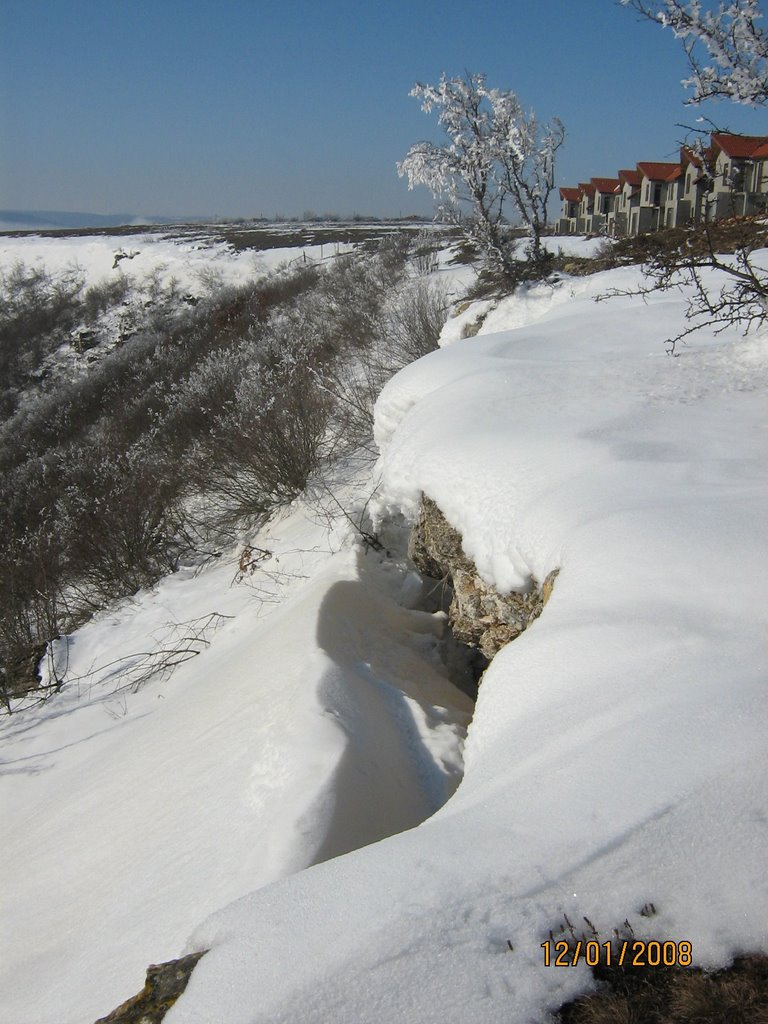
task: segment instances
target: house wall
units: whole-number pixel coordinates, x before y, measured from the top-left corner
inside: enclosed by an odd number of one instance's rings
[[[664,203],[662,213],[662,223],[664,227],[672,228],[685,223],[690,215],[690,203],[685,200],[685,177],[682,175],[674,181],[665,183]]]
[[[614,215],[616,204],[616,194],[597,191],[595,195],[592,229],[594,233],[610,231],[613,223]]]
[[[644,175],[640,186],[639,215],[636,219],[630,218],[630,234],[640,234],[657,230],[663,226],[662,206],[664,197],[664,183],[651,180]]]

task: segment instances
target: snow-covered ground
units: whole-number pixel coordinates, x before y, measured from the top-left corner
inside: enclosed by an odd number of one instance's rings
[[[316,260],[354,248],[351,243],[336,243],[237,251],[228,243],[214,240],[201,229],[199,235],[190,237],[157,231],[116,236],[104,235],[53,237],[30,234],[19,236],[0,236],[0,268],[7,269],[20,262],[31,267],[41,267],[55,275],[75,268],[83,272],[87,286],[111,279],[119,272],[140,283],[155,274],[166,287],[173,278],[182,290],[198,290],[212,280],[237,285],[269,272],[281,265],[305,258]],[[545,239],[545,244],[555,252],[559,249],[566,255],[591,256],[601,243],[599,239],[554,237]],[[464,267],[463,276],[468,281],[475,277],[470,269]],[[462,270],[454,268],[454,273],[462,274]]]
[[[80,1024],[103,1015],[142,986],[146,965],[175,956],[200,918],[258,886],[419,823],[447,800],[461,777],[461,750],[472,702],[446,681],[436,650],[443,617],[409,609],[415,587],[400,559],[366,555],[347,520],[339,518],[331,531],[316,506],[299,505],[251,542],[272,553],[261,569],[234,583],[242,549],[233,550],[205,570],[183,569],[150,591],[99,616],[57,650],[58,670],[67,681],[62,693],[46,705],[1,720],[3,855],[14,879],[2,893],[0,1019],[6,1024]],[[152,658],[181,649],[199,652],[175,670],[135,687]]]
[[[70,647],[70,674],[84,677],[45,706],[2,721],[3,857],[11,869],[2,891],[0,1018],[10,1024],[88,1024],[140,988],[146,964],[208,947],[167,1024],[305,1024],[530,1022],[589,984],[587,969],[545,967],[541,944],[562,919],[588,917],[606,937],[628,917],[638,936],[691,941],[695,963],[715,967],[743,950],[768,949],[768,754],[766,750],[768,491],[768,338],[702,332],[670,359],[662,342],[683,327],[684,296],[674,293],[594,304],[596,294],[637,283],[638,270],[631,268],[533,289],[484,313],[478,336],[461,339],[461,318],[446,327],[443,349],[403,370],[385,389],[376,408],[380,456],[376,510],[390,558],[366,553],[345,519],[332,528],[300,503],[256,542],[271,550],[279,579],[251,578],[276,596],[265,603],[248,586],[231,587],[234,552],[197,576],[187,569],[80,630]],[[487,580],[509,589],[560,568],[553,596],[536,624],[497,656],[486,674],[464,750],[465,775],[455,794],[468,704],[440,673],[435,651],[441,618],[414,610],[416,583],[399,557],[399,515],[413,515],[422,491],[439,503]],[[117,658],[168,643],[171,622],[199,622],[213,611],[225,616],[200,655],[137,692],[114,692],[121,678],[94,669]],[[650,901],[657,916],[639,916]]]
[[[174,278],[181,289],[194,291],[212,280],[237,285],[269,272],[284,263],[301,258],[318,259],[336,251],[336,246],[309,245],[302,247],[235,251],[229,244],[207,238],[202,230],[199,237],[184,237],[168,233],[152,232],[121,236],[98,235],[63,237],[47,237],[31,234],[16,237],[0,236],[0,267],[8,268],[18,261],[31,267],[39,266],[55,274],[75,268],[83,272],[88,285],[111,279],[120,271],[140,283],[155,273],[164,286]],[[116,255],[122,256],[114,266]],[[346,246],[340,243],[340,251]]]

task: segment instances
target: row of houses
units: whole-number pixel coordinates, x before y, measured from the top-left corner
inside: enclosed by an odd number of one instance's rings
[[[683,146],[678,162],[640,162],[632,169],[619,170],[617,178],[595,177],[574,187],[564,187],[559,190],[563,205],[557,228],[560,234],[607,234],[617,236],[635,236],[660,229],[725,217],[751,215],[768,209],[768,136],[748,136],[716,132],[710,136],[710,145],[700,153]]]

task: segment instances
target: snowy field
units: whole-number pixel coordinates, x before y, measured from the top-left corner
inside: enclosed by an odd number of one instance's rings
[[[164,286],[174,278],[182,290],[194,290],[212,280],[237,285],[269,272],[282,264],[305,257],[315,259],[329,255],[332,246],[308,245],[302,248],[282,248],[236,251],[227,243],[206,238],[202,229],[199,237],[190,238],[155,232],[116,236],[103,235],[60,237],[47,237],[31,234],[16,237],[0,236],[0,267],[9,269],[16,261],[32,267],[39,266],[54,274],[74,268],[82,270],[88,286],[114,277],[118,270],[139,282],[156,273]],[[115,266],[115,255],[122,256]]]
[[[695,964],[718,967],[740,952],[768,948],[767,614],[768,338],[702,332],[670,359],[663,341],[683,328],[684,296],[675,293],[594,304],[596,294],[638,283],[636,268],[534,288],[493,308],[478,303],[445,326],[442,349],[402,371],[384,390],[377,407],[378,468],[340,497],[353,509],[376,483],[375,511],[388,556],[366,552],[346,519],[327,520],[316,501],[300,502],[252,542],[273,552],[264,570],[235,585],[238,549],[198,573],[190,567],[97,618],[69,640],[68,686],[47,705],[1,720],[3,855],[14,871],[2,889],[0,1019],[6,1024],[89,1024],[141,988],[147,964],[208,948],[167,1024],[390,1024],[528,1024],[591,983],[586,968],[545,968],[541,943],[564,919],[591,919],[605,938],[627,918],[638,936],[691,941]],[[402,515],[412,518],[422,491],[440,505],[485,578],[508,590],[561,568],[552,598],[535,625],[496,657],[485,677],[464,745],[469,702],[444,679],[436,652],[443,617],[417,611],[418,587],[402,557]],[[128,683],[139,652],[161,649],[208,621],[200,654],[134,693]],[[460,337],[481,313],[477,337]]]
[[[174,277],[182,289],[193,289],[215,277],[227,284],[241,284],[257,275],[267,273],[282,264],[306,258],[316,260],[354,247],[346,243],[235,251],[228,243],[207,238],[202,228],[199,237],[185,237],[158,231],[117,236],[101,235],[62,237],[48,237],[32,234],[21,236],[0,236],[0,268],[7,269],[17,262],[43,267],[53,274],[77,267],[82,270],[88,285],[113,277],[118,269],[139,281],[157,272],[165,285]],[[600,239],[554,237],[545,239],[546,246],[556,252],[560,249],[565,255],[592,256],[601,243]],[[115,257],[118,253],[124,256],[115,266]]]

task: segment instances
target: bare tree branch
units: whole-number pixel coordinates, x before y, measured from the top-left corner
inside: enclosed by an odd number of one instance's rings
[[[768,33],[759,25],[764,15],[757,0],[723,0],[713,9],[706,9],[699,0],[618,0],[621,5],[630,7],[645,17],[673,31],[682,44],[692,75],[682,83],[693,91],[688,103],[696,104],[709,99],[725,99],[752,106],[763,106],[768,100]]]

